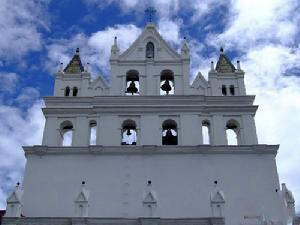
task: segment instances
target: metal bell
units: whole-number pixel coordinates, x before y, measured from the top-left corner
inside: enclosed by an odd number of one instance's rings
[[[126,135],[129,136],[133,133],[130,132],[130,129],[127,129],[127,131]]]
[[[167,93],[168,95],[169,93],[169,91],[173,89],[172,88],[169,83],[169,80],[165,80],[164,84],[162,86],[161,84],[161,89]]]
[[[166,137],[173,137],[174,135],[172,133],[171,129],[168,129],[166,133]]]
[[[131,81],[130,85],[129,86],[126,91],[127,93],[131,93],[133,95],[135,92],[136,94],[138,90],[135,85],[134,81]]]

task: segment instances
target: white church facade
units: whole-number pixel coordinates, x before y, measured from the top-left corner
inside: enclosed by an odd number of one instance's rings
[[[55,77],[54,96],[44,98],[46,107],[42,109],[46,119],[42,145],[24,147],[27,162],[23,183],[8,197],[6,214],[2,222],[4,225],[13,224],[58,224],[164,225],[213,225],[217,224],[240,225],[279,224],[284,225],[294,216],[294,200],[292,194],[284,184],[280,185],[275,160],[279,145],[258,144],[254,117],[258,106],[253,105],[255,96],[247,95],[244,83],[244,72],[240,67],[239,61],[235,67],[222,49],[216,65],[212,62],[207,81],[200,72],[190,85],[189,79],[190,75],[190,58],[187,40],[184,37],[179,54],[170,47],[157,31],[154,23],[148,23],[142,33],[126,51],[120,53],[117,37],[112,47],[110,60],[111,70],[111,86],[100,77],[92,81],[88,65],[83,66],[78,48],[67,66],[59,70]]]

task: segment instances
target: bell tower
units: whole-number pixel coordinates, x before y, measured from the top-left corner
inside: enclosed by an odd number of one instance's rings
[[[292,193],[286,185],[280,186],[275,159],[279,146],[258,143],[254,117],[258,106],[253,104],[255,96],[245,94],[244,74],[238,62],[235,68],[222,48],[216,66],[212,62],[207,81],[199,72],[191,85],[189,84],[190,66],[189,48],[187,39],[183,38],[179,53],[170,47],[158,32],[154,24],[150,22],[132,45],[121,53],[116,37],[111,48],[111,83],[110,87],[100,76],[93,79],[87,63],[80,57],[79,48],[65,67],[61,67],[55,77],[54,96],[44,97],[46,107],[42,109],[46,119],[42,145],[28,146],[23,147],[27,160],[23,185],[17,187],[8,199],[8,212],[2,223],[6,225],[16,224],[21,225],[85,225],[90,224],[109,225],[189,225],[238,225],[285,224],[294,214],[295,202]]]
[[[132,45],[124,52],[120,54],[116,37],[112,47],[110,60],[111,66],[111,73],[112,85],[110,95],[140,95],[144,96],[157,95],[170,95],[168,94],[180,95],[189,93],[189,71],[190,61],[188,44],[185,38],[183,42],[181,52],[180,54],[173,50],[163,39],[156,29],[154,24],[149,22],[142,33]]]

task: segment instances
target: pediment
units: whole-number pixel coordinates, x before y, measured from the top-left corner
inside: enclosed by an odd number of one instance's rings
[[[96,79],[91,82],[90,87],[90,88],[95,89],[100,89],[98,88],[104,89],[109,88],[106,82],[105,82],[101,76],[98,76]]]
[[[9,197],[8,196],[7,202],[10,203],[20,203],[21,201],[21,193],[20,193],[16,191],[14,191],[14,193],[13,191]]]
[[[177,60],[181,59],[181,56],[173,49],[169,46],[169,45],[162,37],[156,29],[154,25],[155,24],[148,24],[140,35],[128,49],[119,56],[119,60],[136,60],[140,61],[146,59],[146,54],[145,52],[147,43],[151,41],[154,45],[154,60]]]
[[[157,202],[156,198],[155,197],[154,193],[152,193],[151,191],[147,193],[143,201],[144,204],[156,204]]]
[[[211,202],[214,203],[225,203],[225,200],[224,195],[222,191],[215,191],[215,192],[211,194]]]
[[[207,81],[201,73],[199,72],[195,78],[191,86],[193,88],[202,90],[207,88],[208,87],[208,83]]]
[[[82,191],[81,189],[81,191],[78,195],[75,201],[76,202],[87,202],[88,200],[89,195],[87,191],[83,189]]]

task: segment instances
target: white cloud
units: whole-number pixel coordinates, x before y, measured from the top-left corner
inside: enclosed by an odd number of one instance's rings
[[[7,60],[14,58],[18,58],[24,55],[30,51],[35,51],[40,49],[42,45],[41,35],[39,31],[40,27],[47,28],[47,24],[43,18],[45,14],[44,9],[47,1],[42,1],[28,0],[24,1],[12,0],[2,0],[0,6],[0,34],[1,32],[0,41],[0,58]]]
[[[208,35],[207,39],[210,44],[218,47],[222,45],[228,48],[233,48],[245,51],[250,48],[252,48],[259,44],[263,44],[273,42],[280,44],[291,44],[295,39],[297,24],[293,19],[299,18],[295,9],[299,2],[296,0],[266,0],[262,1],[258,0],[233,0],[230,9],[230,17],[227,29],[222,33],[216,36],[214,35]]]
[[[54,41],[56,42],[48,46],[48,56],[49,60],[46,66],[53,73],[58,66],[59,62],[63,62],[65,67],[70,60],[75,49],[78,47],[80,48],[80,53],[83,64],[89,62],[91,66],[92,75],[96,75],[100,70],[107,76],[109,69],[109,64],[110,50],[114,40],[114,36],[118,36],[118,44],[122,52],[137,38],[141,31],[137,26],[128,24],[130,25],[117,25],[113,27],[109,27],[104,30],[93,33],[89,37],[83,34],[77,34],[70,40],[63,39]]]
[[[26,106],[31,105],[34,101],[40,97],[40,93],[39,92],[36,88],[30,87],[25,87],[27,88],[23,88],[18,96],[17,95],[16,101],[22,106]]]
[[[0,87],[0,91],[11,93],[14,93],[19,79],[18,75],[16,73],[4,72],[0,72],[0,81],[1,85]]]
[[[41,109],[43,102],[37,100],[33,106],[29,108],[27,112],[22,112],[19,108],[2,105],[0,107],[0,209],[5,208],[5,202],[9,191],[11,191],[17,182],[22,180],[25,162],[24,154],[21,146],[28,145],[41,144],[42,132],[43,134],[44,118]]]
[[[180,30],[181,22],[180,20],[174,21],[169,20],[169,19],[164,18],[160,20],[159,21],[158,26],[158,30],[164,39],[175,46],[178,46],[180,43],[182,38],[180,36]]]

